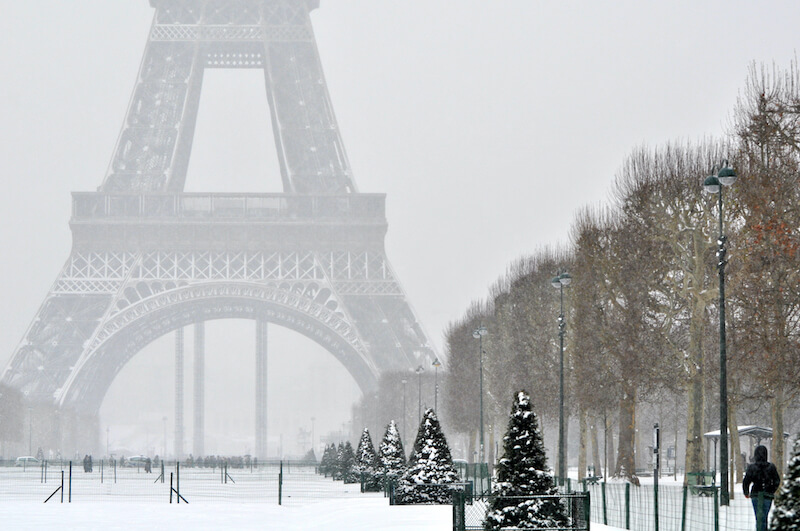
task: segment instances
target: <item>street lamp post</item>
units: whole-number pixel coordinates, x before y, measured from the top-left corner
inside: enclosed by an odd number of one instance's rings
[[[479,450],[479,463],[484,463],[484,432],[483,409],[483,356],[482,340],[483,336],[487,334],[488,330],[481,324],[478,328],[473,331],[473,338],[479,339],[479,375],[480,379],[479,388],[480,415]]]
[[[560,290],[560,313],[558,318],[559,338],[559,422],[558,449],[558,477],[559,484],[563,485],[566,475],[566,467],[565,426],[564,401],[564,338],[566,331],[566,321],[564,316],[563,301],[563,288],[571,283],[571,276],[564,272],[552,279],[551,283],[553,287]]]
[[[416,370],[418,377],[418,423],[421,423],[421,376],[424,371],[423,366],[419,365]]]
[[[434,398],[434,411],[438,411],[438,370],[441,365],[440,361],[436,357],[432,364],[435,369],[435,375]]]
[[[723,186],[730,186],[736,181],[737,177],[733,169],[728,166],[725,160],[723,166],[716,176],[708,176],[704,182],[704,188],[706,192],[719,194],[718,202],[719,218],[719,230],[717,258],[717,264],[719,275],[719,305],[720,369],[720,455],[719,459],[720,479],[720,505],[729,505],[728,460],[727,379],[727,357],[726,350],[724,272],[727,261],[726,256],[726,238],[723,231]]]
[[[32,407],[28,407],[29,413],[29,451],[28,455],[33,455],[32,452]]]
[[[167,451],[167,418],[168,417],[164,416],[162,418],[164,430],[164,437],[163,452],[162,457],[166,459]]]
[[[406,388],[407,380],[402,378],[403,390],[403,430],[402,434],[401,439],[406,439]]]

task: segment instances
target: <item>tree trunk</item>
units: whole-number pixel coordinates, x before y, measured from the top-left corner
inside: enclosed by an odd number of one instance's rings
[[[778,475],[782,477],[785,458],[784,451],[784,439],[783,435],[784,431],[784,393],[782,387],[779,386],[776,390],[775,395],[771,402],[772,432],[772,439],[771,460],[775,465],[778,471]]]
[[[590,427],[590,434],[592,450],[592,460],[591,460],[594,473],[595,477],[601,475],[600,469],[601,465],[600,455],[599,451],[598,436],[597,420],[596,416]]]
[[[693,314],[690,321],[690,332],[688,370],[689,368],[688,393],[687,434],[685,461],[685,468],[687,472],[699,472],[705,468],[705,459],[703,442],[704,420],[704,402],[705,398],[704,379],[704,355],[702,347],[702,324],[701,320],[703,313],[700,308],[701,304],[696,302],[693,309]]]
[[[587,421],[587,415],[585,410],[582,407],[579,413],[579,444],[580,444],[578,460],[578,480],[579,482],[586,477],[587,461],[587,440],[588,436]]]
[[[625,382],[623,393],[619,403],[619,437],[617,459],[615,472],[615,476],[623,478],[629,478],[635,474],[635,453],[634,449],[635,439],[635,413],[636,399],[635,390],[629,382]]]
[[[475,462],[476,441],[479,435],[473,431],[469,433],[468,438],[469,443],[468,446],[468,453],[467,460],[470,465]],[[410,454],[411,449],[409,448],[406,452]]]
[[[736,489],[734,487],[736,483],[741,483],[743,478],[742,462],[741,455],[741,443],[738,430],[737,412],[735,402],[729,399],[728,407],[729,417],[728,425],[731,436],[731,454],[730,458],[731,462],[731,471],[729,477],[733,479],[730,491],[730,498],[733,499],[733,494]]]
[[[616,471],[614,440],[612,428],[612,423],[610,423],[604,412],[604,438],[606,447],[605,450],[605,461],[606,459],[604,477],[609,477],[609,471]]]

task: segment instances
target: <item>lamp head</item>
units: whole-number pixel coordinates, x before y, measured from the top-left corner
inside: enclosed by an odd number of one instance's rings
[[[555,276],[551,281],[551,284],[554,288],[559,289],[561,288],[562,284],[559,276]]]
[[[717,176],[718,180],[722,185],[729,186],[733,184],[736,180],[737,176],[734,170],[726,165],[726,166],[720,169]]]
[[[572,279],[570,275],[567,272],[563,273],[559,276],[559,280],[562,285],[566,286],[570,284]]]
[[[703,184],[704,190],[708,193],[716,194],[720,192],[721,185],[719,179],[713,175],[706,178]]]
[[[433,362],[432,363],[433,366],[437,368],[441,366],[441,362],[437,359],[439,358],[435,358]]]

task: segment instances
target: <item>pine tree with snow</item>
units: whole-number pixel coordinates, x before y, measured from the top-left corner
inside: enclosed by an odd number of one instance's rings
[[[789,462],[779,491],[775,499],[775,505],[769,527],[770,531],[800,531],[800,433],[794,444],[791,458]]]
[[[384,485],[388,482],[396,482],[406,469],[406,460],[401,437],[394,420],[392,420],[387,427],[379,449],[380,474]]]
[[[450,451],[445,437],[433,409],[428,408],[423,415],[415,442],[413,457],[399,481],[395,497],[396,503],[405,504],[448,504],[452,502],[452,491],[448,485],[457,482],[459,478],[453,464]]]
[[[380,491],[379,464],[371,437],[367,428],[364,428],[356,453],[355,470],[363,486],[364,491],[371,492]]]
[[[350,442],[346,441],[343,446],[339,466],[340,478],[346,483],[358,483],[360,480],[358,473],[356,471],[356,458],[354,450]]]
[[[343,475],[344,445],[341,441],[336,448],[335,460],[332,467],[332,473],[331,475],[334,480],[339,480],[343,479]]]
[[[559,528],[566,527],[569,520],[565,513],[565,509],[557,499],[522,499],[509,497],[558,494],[553,478],[548,468],[542,435],[538,423],[538,419],[532,408],[529,395],[523,390],[515,394],[507,431],[503,439],[504,453],[496,468],[497,478],[496,486],[484,524],[485,530],[494,530],[502,528]]]
[[[330,444],[325,446],[320,464],[318,468],[320,473],[326,477],[333,474],[333,464],[335,461],[336,450],[334,445]]]

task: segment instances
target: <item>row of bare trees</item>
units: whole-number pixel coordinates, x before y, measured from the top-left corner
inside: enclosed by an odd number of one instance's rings
[[[585,465],[589,442],[597,463],[597,425],[607,428],[610,415],[618,428],[616,455],[610,457],[616,475],[627,476],[635,471],[637,412],[646,405],[666,401],[685,405],[686,470],[705,469],[704,431],[719,424],[709,417],[709,405],[718,404],[719,370],[717,239],[719,212],[715,195],[702,194],[702,183],[726,158],[740,177],[735,185],[725,189],[723,218],[728,239],[727,294],[729,426],[737,426],[737,412],[765,404],[770,410],[773,433],[783,434],[786,408],[796,403],[800,389],[800,124],[800,75],[796,62],[786,70],[753,66],[733,114],[726,141],[675,142],[661,147],[635,149],[619,170],[613,185],[611,204],[583,208],[575,215],[568,247],[543,249],[516,261],[492,288],[486,300],[474,303],[446,332],[448,363],[443,399],[445,421],[451,429],[474,436],[477,430],[479,352],[471,332],[482,324],[491,331],[484,339],[484,407],[488,418],[503,418],[502,406],[513,389],[529,388],[544,419],[558,419],[559,356],[555,318],[559,313],[559,299],[549,283],[553,276],[568,270],[574,280],[565,292],[568,403],[580,426],[580,464]],[[782,436],[773,439],[772,458],[780,467],[784,461]],[[732,455],[740,455],[738,437],[732,434]]]

